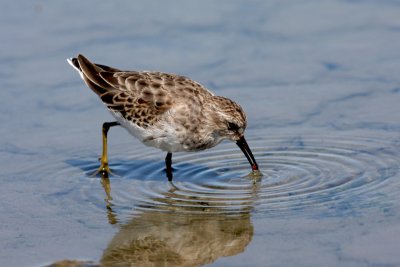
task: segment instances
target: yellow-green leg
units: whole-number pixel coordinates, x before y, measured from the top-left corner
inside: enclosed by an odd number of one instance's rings
[[[120,123],[116,121],[114,122],[107,122],[103,123],[102,130],[102,140],[103,144],[102,151],[102,155],[100,159],[101,163],[99,168],[98,169],[94,174],[95,175],[99,174],[103,177],[108,177],[111,172],[111,171],[108,164],[107,147],[107,134],[109,129],[114,126],[120,125]]]

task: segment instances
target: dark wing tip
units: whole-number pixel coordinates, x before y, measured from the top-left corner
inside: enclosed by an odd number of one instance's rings
[[[79,72],[81,72],[81,71],[78,60],[77,58],[68,58],[67,61],[69,65],[70,65]]]
[[[105,89],[110,88],[110,84],[103,80],[99,73],[103,71],[103,69],[97,66],[91,62],[85,57],[83,55],[79,54],[77,58],[80,68],[84,76],[93,83],[100,87]]]
[[[71,61],[74,66],[79,69],[80,69],[79,63],[77,58],[71,58]]]

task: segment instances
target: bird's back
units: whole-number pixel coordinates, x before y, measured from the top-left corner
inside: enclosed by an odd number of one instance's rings
[[[176,143],[174,150],[178,151],[187,150],[182,146],[186,142],[185,148],[191,145],[199,130],[198,126],[202,123],[204,102],[214,95],[200,84],[186,77],[168,73],[144,71],[124,71],[103,65],[94,64],[82,55],[67,61],[80,72],[82,78],[90,89],[94,91],[120,123],[145,144],[167,150],[157,143],[163,142],[161,137],[167,138],[166,142]],[[158,132],[156,125],[160,123],[171,127],[163,133]],[[192,133],[190,138],[186,132]]]
[[[146,127],[155,123],[160,115],[172,109],[183,108],[187,106],[186,114],[196,112],[196,107],[200,106],[205,99],[213,94],[200,84],[186,77],[174,74],[157,72],[139,71],[122,71],[118,69],[98,64],[94,64],[80,54],[79,56],[69,61],[80,73],[86,83],[102,100],[107,107],[113,112],[120,113],[122,117],[135,123],[141,127]]]

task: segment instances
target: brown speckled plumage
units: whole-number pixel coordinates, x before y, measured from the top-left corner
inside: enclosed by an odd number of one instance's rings
[[[156,147],[169,152],[184,151],[194,151],[206,149],[214,146],[224,139],[229,139],[236,142],[242,139],[247,123],[245,113],[239,105],[228,98],[216,96],[200,84],[186,77],[174,74],[145,71],[125,71],[102,65],[92,63],[82,55],[68,61],[79,72],[86,83],[100,98],[121,125],[145,144]]]

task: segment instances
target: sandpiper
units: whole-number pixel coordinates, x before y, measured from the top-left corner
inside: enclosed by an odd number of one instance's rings
[[[100,167],[96,172],[107,178],[110,171],[107,154],[107,134],[110,127],[120,125],[146,145],[158,148],[167,152],[165,160],[167,178],[172,181],[172,153],[182,151],[198,151],[214,147],[223,140],[227,139],[236,142],[248,160],[253,171],[258,171],[258,165],[244,137],[244,133],[247,123],[246,115],[241,107],[230,99],[220,96],[216,96],[202,85],[186,77],[168,73],[144,71],[125,71],[103,65],[92,63],[82,55],[67,60],[70,65],[76,69],[89,88],[98,95],[117,121],[111,122],[105,122],[102,127],[103,141],[103,148]]]

